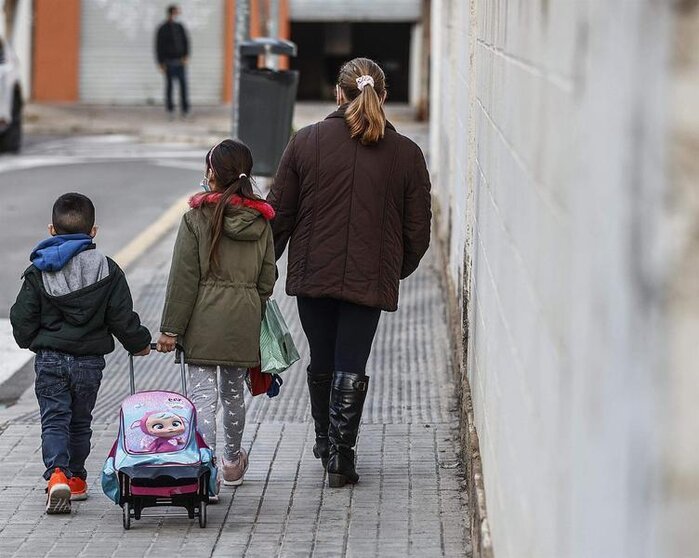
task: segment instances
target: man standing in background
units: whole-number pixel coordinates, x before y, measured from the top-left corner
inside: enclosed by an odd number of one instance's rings
[[[189,55],[189,42],[186,30],[182,24],[178,22],[181,11],[178,5],[170,5],[167,9],[167,20],[158,28],[156,38],[156,53],[157,61],[166,78],[166,108],[170,117],[174,118],[174,105],[172,95],[173,81],[178,79],[180,88],[180,105],[182,117],[186,117],[189,112],[189,105],[186,75],[186,66]]]

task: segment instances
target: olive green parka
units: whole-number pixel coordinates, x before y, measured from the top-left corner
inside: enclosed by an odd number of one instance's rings
[[[185,362],[193,364],[216,365],[249,368],[259,364],[259,341],[261,321],[265,310],[266,302],[273,292],[276,274],[273,238],[269,221],[274,217],[274,210],[265,202],[233,197],[224,217],[224,231],[219,244],[219,266],[213,271],[209,263],[209,254],[211,243],[211,221],[220,193],[208,193],[195,195],[190,201],[190,210],[183,216],[175,244],[160,331],[177,334],[185,349]]]

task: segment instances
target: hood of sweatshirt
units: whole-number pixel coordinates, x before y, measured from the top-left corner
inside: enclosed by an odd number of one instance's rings
[[[77,326],[87,323],[98,310],[111,286],[110,265],[106,256],[96,249],[91,237],[87,235],[63,235],[48,239],[39,244],[31,256],[33,266],[39,272],[41,285],[53,304],[60,310],[67,322]]]
[[[224,235],[235,240],[250,241],[256,241],[261,237],[267,226],[267,221],[274,218],[274,209],[263,200],[251,200],[235,195],[230,200],[224,216]],[[221,194],[213,192],[193,196],[190,200],[190,208],[201,208],[206,211],[212,213],[216,204],[220,198]]]
[[[35,247],[30,256],[31,261],[41,272],[45,271],[52,272],[61,270],[72,258],[81,252],[95,247],[91,236],[86,234],[68,234],[54,236],[44,240]]]
[[[58,271],[42,271],[42,278],[45,290],[50,296],[59,297],[79,291],[100,281],[109,275],[109,267],[107,258],[95,248],[77,254]]]

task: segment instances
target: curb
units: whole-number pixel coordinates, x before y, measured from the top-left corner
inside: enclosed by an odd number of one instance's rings
[[[135,137],[143,143],[171,143],[204,147],[209,147],[227,136],[226,132],[217,132],[213,131],[197,134],[177,133],[167,134],[135,128],[124,127],[124,128],[107,126],[103,127],[57,126],[27,125],[24,132],[29,135],[83,136],[104,135],[130,135]]]
[[[18,368],[8,377],[0,383],[0,405],[10,405],[9,409],[15,403],[16,403],[26,390],[32,385],[34,377],[34,361],[33,356]]]

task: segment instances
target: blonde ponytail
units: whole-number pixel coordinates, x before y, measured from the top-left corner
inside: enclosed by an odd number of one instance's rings
[[[386,93],[385,78],[384,73],[376,63],[366,58],[358,58],[345,63],[339,73],[338,84],[345,96],[350,102],[345,113],[345,119],[352,138],[356,138],[364,145],[376,143],[385,136],[386,118],[382,101]]]

